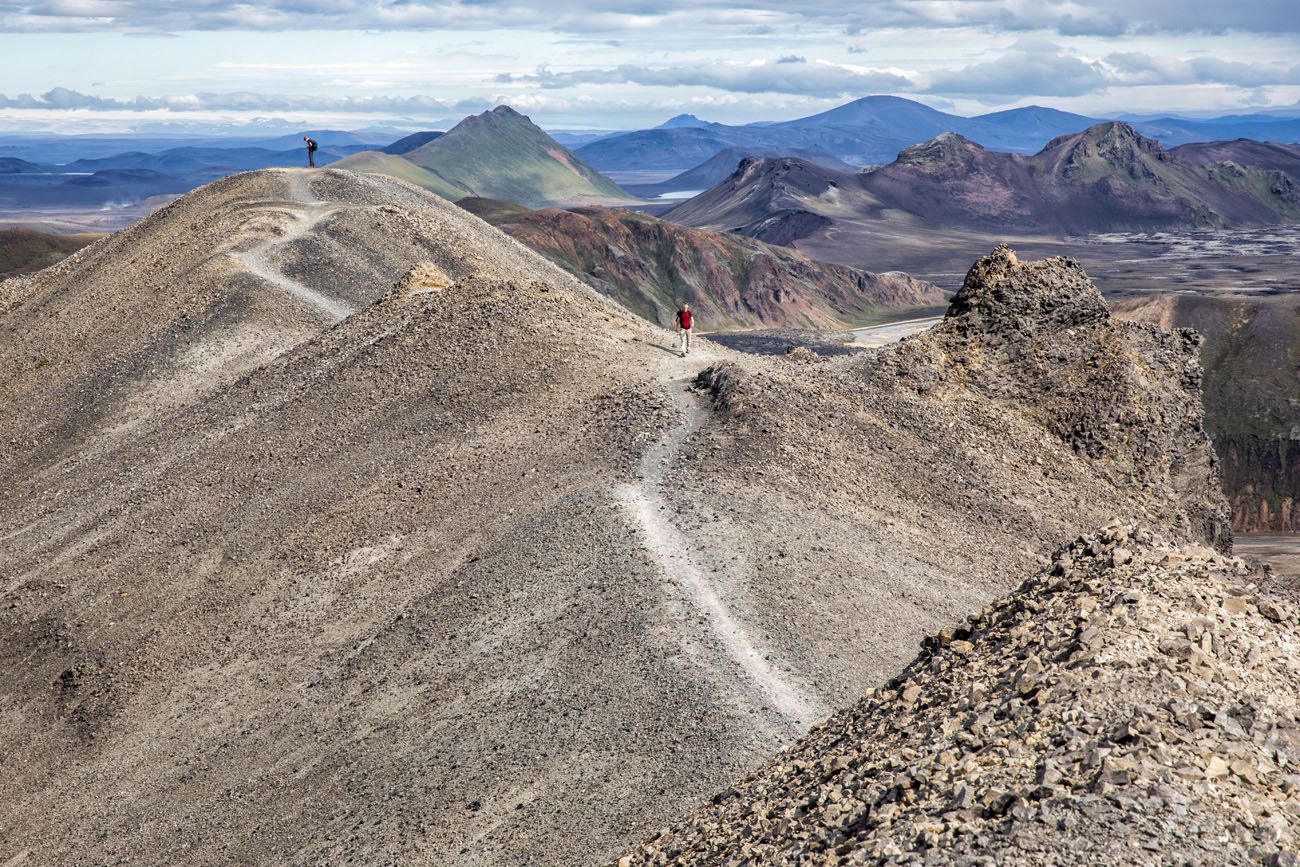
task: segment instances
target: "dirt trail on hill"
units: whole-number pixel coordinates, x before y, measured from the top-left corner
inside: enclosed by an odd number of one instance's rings
[[[342,206],[322,201],[311,192],[309,180],[305,174],[297,171],[291,175],[286,188],[286,200],[269,202],[272,208],[288,217],[290,222],[285,233],[245,251],[230,254],[252,274],[318,309],[335,319],[341,319],[355,312],[356,308],[345,302],[318,291],[283,273],[274,261],[274,251],[300,240],[311,233],[323,222],[343,210]],[[302,205],[302,209],[293,208],[294,204]]]
[[[830,358],[799,351],[766,358],[703,344],[686,360],[664,350],[674,339],[457,206],[390,178],[328,170],[254,172],[223,179],[41,273],[0,284],[0,650],[0,859],[28,849],[40,865],[410,863],[496,867],[601,863],[698,805],[793,740],[815,703],[845,707],[907,666],[921,637],[980,609],[1044,566],[1061,543],[1118,515],[1136,518],[1172,540],[1220,541],[1221,506],[1199,409],[1197,350],[1191,337],[1111,320],[1097,291],[1073,262],[1020,263],[1005,249],[977,264],[948,319],[896,346]],[[230,254],[269,244],[266,266],[358,311],[338,321],[251,273]],[[313,194],[337,212],[299,240],[284,240],[292,214],[314,219]]]
[[[787,679],[771,662],[772,654],[760,646],[749,629],[731,610],[724,593],[708,575],[720,571],[709,567],[695,551],[697,547],[709,548],[714,562],[739,559],[727,549],[726,535],[714,532],[705,539],[690,535],[667,493],[669,469],[679,463],[682,450],[706,421],[706,411],[689,385],[702,369],[724,359],[719,353],[707,349],[677,363],[665,363],[661,373],[662,389],[680,418],[643,457],[638,480],[618,490],[619,501],[643,533],[660,569],[703,619],[724,668],[739,669],[732,700],[743,710],[776,711],[783,719],[778,729],[786,734],[801,732],[824,715],[828,709]]]

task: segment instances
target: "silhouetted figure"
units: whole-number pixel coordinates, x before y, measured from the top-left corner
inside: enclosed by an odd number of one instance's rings
[[[304,141],[306,144],[309,167],[315,168],[315,160],[314,156],[318,146],[316,141],[310,137],[304,136]]]

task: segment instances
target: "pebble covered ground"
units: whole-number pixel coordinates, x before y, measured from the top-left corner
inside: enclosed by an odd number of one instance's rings
[[[1007,597],[924,639],[920,654],[903,673],[818,727],[697,813],[647,839],[617,865],[881,864],[1256,864],[1295,865],[1300,826],[1300,616],[1294,606],[1262,592],[1244,562],[1200,545],[1175,545],[1137,526],[1112,526],[1057,551],[1052,564]]]

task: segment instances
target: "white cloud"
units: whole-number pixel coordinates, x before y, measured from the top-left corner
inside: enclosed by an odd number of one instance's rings
[[[306,111],[378,114],[420,114],[482,110],[492,106],[486,99],[473,99],[449,101],[425,96],[392,97],[382,96],[339,96],[270,95],[253,92],[204,93],[170,96],[138,96],[127,99],[94,96],[63,87],[57,87],[39,95],[17,94],[13,98],[0,93],[0,108],[35,110],[144,111],[188,112],[222,110],[244,112],[301,112]]]
[[[499,75],[496,81],[505,84],[533,84],[546,89],[568,88],[583,85],[630,84],[661,87],[696,86],[743,93],[777,93],[815,96],[819,97],[912,89],[913,80],[898,72],[850,67],[823,62],[810,62],[799,56],[786,56],[777,60],[758,63],[717,63],[659,67],[635,65],[557,72],[543,67],[532,73]]]
[[[1120,0],[881,0],[866,5],[857,0],[824,0],[818,3],[796,4],[781,0],[661,0],[651,7],[641,0],[421,0],[196,0],[180,3],[165,0],[49,0],[45,2],[0,2],[0,30],[69,32],[91,30],[188,30],[368,29],[389,30],[547,28],[574,33],[625,33],[630,36],[687,15],[697,24],[775,30],[781,22],[804,22],[842,27],[855,34],[885,27],[986,27],[1002,31],[1052,30],[1061,34],[1113,36],[1128,32],[1300,32],[1300,19],[1293,0],[1146,0],[1141,4]]]
[[[1023,95],[1046,96],[1076,96],[1107,88],[1113,80],[1103,63],[1083,59],[1051,44],[1021,43],[997,59],[960,68],[943,71],[929,76],[925,89],[932,93],[956,95],[1016,96]]]

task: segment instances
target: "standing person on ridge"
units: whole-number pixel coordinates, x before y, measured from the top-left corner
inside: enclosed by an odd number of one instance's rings
[[[315,166],[314,155],[318,146],[316,141],[308,136],[304,136],[303,139],[306,144],[308,159],[309,163],[309,167],[314,168]]]
[[[688,302],[683,302],[682,307],[676,312],[676,324],[680,339],[681,353],[684,358],[690,352],[691,336],[693,324],[693,315]]]

